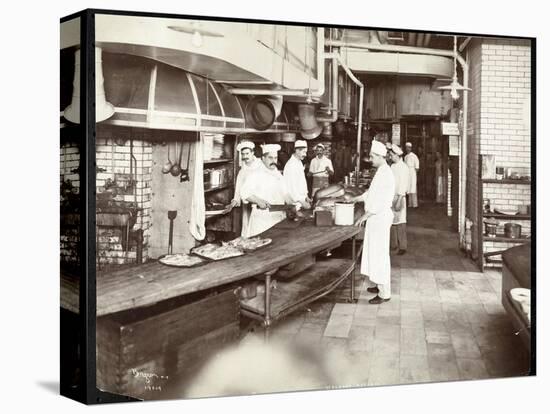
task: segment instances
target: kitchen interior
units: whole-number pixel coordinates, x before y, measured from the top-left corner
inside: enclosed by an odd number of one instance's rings
[[[333,386],[376,385],[529,375],[531,315],[506,293],[515,288],[530,288],[531,185],[529,153],[519,161],[500,153],[490,158],[492,147],[486,145],[485,79],[482,64],[495,39],[427,33],[382,31],[97,14],[96,18],[96,160],[97,388],[142,400],[227,395],[325,388]],[[296,140],[307,140],[309,161],[317,144],[322,144],[335,169],[330,186],[319,193],[312,210],[285,209],[287,218],[259,236],[268,245],[245,249],[221,260],[203,259],[188,267],[162,263],[162,259],[180,254],[188,257],[205,245],[227,246],[240,239],[244,207],[231,208],[241,164],[239,142],[255,142],[257,158],[262,144],[279,144],[278,170],[282,170],[293,152]],[[375,172],[368,157],[373,140],[405,147],[408,141],[419,158],[418,185],[419,208],[409,210],[409,254],[392,258],[393,299],[385,305],[367,305],[370,296],[358,269],[364,229],[352,224],[363,212],[359,203],[351,211],[341,201],[367,191]],[[68,37],[61,48],[61,231],[62,313],[78,314],[80,151],[78,117],[69,111],[79,84],[78,43]],[[272,383],[259,368],[255,381],[244,381],[242,372],[223,371],[225,381],[214,381],[227,361],[239,361],[239,354],[260,365],[282,355],[288,370]],[[437,152],[442,159],[443,193],[438,195],[435,167]],[[66,373],[76,388],[81,382],[77,371]],[[519,137],[530,143],[528,126]],[[505,108],[525,111],[520,102]],[[76,362],[79,350],[68,350]]]

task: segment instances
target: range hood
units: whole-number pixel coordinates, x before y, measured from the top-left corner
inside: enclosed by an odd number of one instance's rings
[[[103,63],[104,85],[107,98],[113,105],[115,110],[114,115],[101,123],[105,124],[153,129],[231,133],[235,134],[261,132],[268,133],[299,131],[299,126],[295,120],[290,107],[284,105],[278,117],[268,129],[259,131],[249,125],[244,114],[249,97],[233,96],[220,84],[214,81],[154,60],[132,55],[103,52]]]

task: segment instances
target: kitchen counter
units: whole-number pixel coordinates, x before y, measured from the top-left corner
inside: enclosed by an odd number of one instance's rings
[[[227,284],[265,273],[295,261],[301,258],[333,247],[363,232],[363,228],[352,226],[315,227],[310,221],[304,221],[298,226],[289,226],[287,220],[264,232],[261,236],[273,239],[271,244],[254,252],[238,257],[210,263],[194,268],[179,268],[166,266],[155,262],[130,267],[97,275],[97,317],[154,304],[161,301]],[[62,307],[72,309],[78,295],[77,285],[64,279],[71,276],[64,275],[62,279],[64,294],[61,299]],[[72,285],[73,289],[66,289]]]

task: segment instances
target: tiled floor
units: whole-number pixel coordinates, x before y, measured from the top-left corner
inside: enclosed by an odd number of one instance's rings
[[[266,345],[261,339],[261,328],[244,336],[240,348],[250,364],[257,364],[269,367],[270,376],[287,365],[275,363],[281,353],[289,358],[288,366],[279,383],[265,389],[260,385],[265,379],[260,376],[257,380],[258,388],[242,392],[264,392],[311,388],[303,383],[304,362],[304,348],[316,369],[322,368],[315,381],[306,382],[313,388],[381,385],[492,378],[525,375],[529,372],[529,357],[519,337],[515,335],[514,330],[500,302],[500,270],[492,270],[482,273],[458,249],[457,235],[449,230],[448,221],[442,210],[433,205],[410,211],[408,228],[409,250],[405,256],[392,256],[392,299],[380,305],[367,304],[374,295],[367,292],[363,282],[359,287],[359,301],[355,304],[333,302],[336,294],[319,301],[275,324],[271,329],[270,342]],[[268,348],[269,360],[255,360],[250,345]],[[297,365],[302,367],[297,375]]]

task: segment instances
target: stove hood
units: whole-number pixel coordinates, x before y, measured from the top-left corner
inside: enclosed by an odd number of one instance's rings
[[[263,133],[294,132],[300,130],[290,107],[285,104],[272,125],[267,129],[259,131],[247,119],[245,112],[251,98],[244,96],[235,96],[229,93],[222,84],[155,60],[128,54],[110,53],[103,51],[103,70],[105,94],[110,103],[114,106],[114,115],[101,123],[105,124],[153,129],[212,132],[236,134],[247,133]]]

